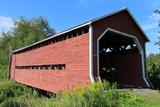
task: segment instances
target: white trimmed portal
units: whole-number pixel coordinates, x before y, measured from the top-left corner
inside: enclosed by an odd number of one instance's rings
[[[116,30],[115,29],[107,28],[97,40],[97,74],[99,78],[100,76],[100,60],[99,58],[100,54],[99,56],[100,48],[99,50],[100,41],[103,36],[107,36],[106,33],[111,32],[118,34],[120,36],[127,37],[133,40],[136,45],[141,56],[141,61],[142,73],[143,79],[147,87],[151,87],[150,84],[149,85],[147,78],[146,80],[146,75],[144,65],[144,54],[143,49],[140,44],[137,38],[136,37],[126,33]]]

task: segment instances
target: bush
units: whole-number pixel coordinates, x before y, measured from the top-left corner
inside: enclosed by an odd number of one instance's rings
[[[160,89],[160,53],[158,54],[150,54],[147,58],[147,71],[149,78],[153,85],[155,89]]]
[[[119,107],[130,106],[132,107],[136,106],[137,102],[141,100],[137,98],[137,97],[131,94],[127,93],[123,91],[118,91],[115,87],[114,85],[110,85],[109,83],[106,82],[102,83],[96,83],[91,86],[86,86],[78,88],[73,90],[69,90],[60,95],[55,98],[53,98],[53,103],[55,107]]]
[[[1,105],[1,107],[27,107],[27,105],[22,102],[18,102],[17,99],[12,99],[14,98],[10,99],[12,98],[5,100]]]
[[[148,72],[149,78],[151,81],[154,87],[154,88],[159,89],[160,89],[160,65],[158,64],[152,63],[154,64],[149,65],[151,66],[149,70],[148,68]]]
[[[0,82],[6,80],[7,80],[7,65],[0,65]]]
[[[30,96],[34,96],[34,97],[38,96],[38,93],[34,91],[32,91],[32,89],[25,86],[21,84],[17,84],[16,82],[12,81],[2,81],[4,82],[0,82],[0,103],[10,98],[21,97],[21,98],[25,97],[25,98]]]
[[[106,82],[102,83],[101,82],[86,86],[83,86],[75,89],[64,91],[66,92],[58,93],[50,98],[44,97],[46,96],[36,97],[37,95],[32,94],[35,92],[29,89],[31,88],[26,87],[11,81],[5,83],[6,82],[0,84],[0,88],[2,88],[5,84],[7,87],[0,90],[1,94],[1,102],[2,102],[0,106],[3,107],[136,107],[141,106],[140,103],[144,100],[141,100],[134,95],[127,92],[121,91],[116,89],[115,85],[110,85],[110,84]],[[27,92],[30,95],[26,95]]]

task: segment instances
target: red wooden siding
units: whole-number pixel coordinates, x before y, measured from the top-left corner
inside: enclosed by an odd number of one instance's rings
[[[11,70],[12,72],[12,76],[11,77],[15,79],[18,82],[31,86],[49,91],[54,92],[66,89],[67,88],[73,87],[77,86],[81,84],[88,84],[92,81],[90,81],[89,72],[89,34],[88,33],[81,35],[65,40],[52,44],[29,51],[22,53],[18,54],[14,54],[12,57],[12,66]],[[15,66],[20,66],[41,65],[49,65],[51,64],[65,64],[65,67],[66,66],[64,70],[42,70],[22,69],[15,69]]]
[[[128,55],[120,55],[116,56],[116,61],[118,73],[117,71],[117,77],[116,77],[120,83],[125,84],[131,84],[137,86],[145,86],[145,85],[144,81],[142,77],[143,77],[142,73],[141,64],[141,58],[140,54],[132,54]]]
[[[46,39],[28,47],[27,47],[13,51],[12,58],[10,76],[11,79],[15,80],[20,83],[24,84],[41,89],[52,92],[62,91],[68,88],[72,88],[84,84],[91,84],[90,73],[90,64],[94,63],[93,64],[93,71],[95,81],[98,77],[97,72],[97,40],[106,29],[109,28],[135,36],[138,40],[144,51],[144,63],[146,63],[145,44],[147,40],[143,33],[140,29],[136,24],[130,15],[127,9],[125,9],[106,17],[96,20],[92,20],[89,22],[80,25],[55,35],[55,37]],[[117,76],[118,81],[125,84],[133,84],[139,86],[145,86],[145,83],[143,79],[142,72],[142,63],[141,57],[139,53],[134,54],[124,54],[115,56],[113,53],[112,57],[114,57],[117,69],[121,71]],[[35,67],[40,66],[44,65],[49,65],[54,66],[63,65],[66,67],[63,69],[40,69]],[[88,28],[91,25],[93,28],[90,33],[92,35],[89,35]],[[91,59],[88,59],[93,56],[93,62],[90,63]],[[93,41],[89,41],[92,37],[89,36],[93,36]],[[115,42],[114,39],[110,39],[111,42]],[[89,43],[92,43],[93,47],[90,47]],[[92,49],[93,48],[93,52],[89,53]],[[126,64],[128,68],[126,70]],[[105,41],[105,43],[109,43]],[[26,67],[29,66],[29,68]]]

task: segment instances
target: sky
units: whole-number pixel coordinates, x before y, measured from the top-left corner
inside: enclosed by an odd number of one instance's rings
[[[158,24],[160,21],[160,15],[158,15],[154,14],[154,10],[160,7],[160,0],[1,0],[0,3],[0,35],[3,31],[7,31],[14,27],[13,22],[13,21],[18,19],[21,15],[27,18],[30,18],[42,16],[46,18],[53,29],[54,27],[56,31],[59,32],[72,27],[80,24],[87,21],[104,15],[123,8],[128,7],[144,31],[147,35],[150,40],[150,42],[146,44],[146,51],[148,56],[151,53],[159,53],[160,51],[159,47],[155,45],[154,45],[157,40],[158,36],[160,36],[160,33],[158,33],[158,29],[160,32],[160,28],[158,28]]]

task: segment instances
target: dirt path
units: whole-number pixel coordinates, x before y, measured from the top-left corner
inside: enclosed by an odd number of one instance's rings
[[[128,89],[131,91],[138,94],[145,95],[150,95],[157,94],[159,92],[157,90],[147,89]]]

